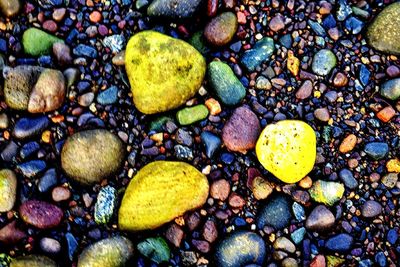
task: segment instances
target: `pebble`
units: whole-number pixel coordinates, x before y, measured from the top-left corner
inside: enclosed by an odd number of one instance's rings
[[[354,177],[351,171],[345,168],[339,171],[339,177],[346,187],[350,189],[356,189],[358,185],[358,183],[356,179]]]
[[[122,50],[125,46],[126,41],[123,35],[112,35],[104,38],[103,42],[104,46],[105,46],[111,49],[112,53],[118,53],[122,51]]]
[[[276,250],[281,250],[289,253],[293,253],[296,251],[296,247],[295,246],[288,238],[284,237],[280,237],[278,238],[277,238],[273,245],[273,248]]]
[[[240,152],[244,154],[255,147],[258,137],[261,131],[261,127],[258,119],[256,114],[254,114],[248,107],[243,106],[234,110],[233,114],[225,124],[222,133],[222,139],[226,147],[231,151]]]
[[[337,60],[335,54],[330,50],[325,49],[321,49],[314,55],[312,65],[312,69],[315,74],[322,76],[328,75],[331,71],[336,65],[337,64]]]
[[[69,189],[65,187],[61,186],[57,186],[59,187],[55,187],[52,191],[52,198],[55,202],[59,202],[68,200],[71,196],[71,193]]]
[[[0,129],[7,129],[9,125],[9,120],[7,114],[3,113],[1,113],[0,116]]]
[[[45,229],[54,228],[58,226],[61,222],[63,217],[63,211],[58,207],[50,203],[38,200],[28,200],[20,205],[19,209],[20,217],[24,222],[33,226],[40,229]]]
[[[182,0],[177,2],[174,0],[154,0],[150,5],[147,10],[147,14],[150,16],[159,17],[163,17],[171,19],[183,19],[192,17],[200,8],[203,1],[201,0]]]
[[[56,171],[53,167],[52,169],[48,169],[40,179],[39,178],[38,187],[39,191],[43,193],[48,191],[57,184],[57,176]]]
[[[16,244],[27,237],[27,235],[24,231],[20,230],[17,226],[17,221],[14,220],[6,225],[0,229],[0,242],[7,245],[12,245]]]
[[[219,179],[221,180],[217,180],[212,183],[210,189],[210,193],[211,197],[218,200],[225,201],[228,197],[230,193],[230,185],[228,181],[224,179]]]
[[[362,205],[361,209],[361,213],[363,217],[368,218],[372,218],[376,217],[381,214],[382,210],[382,208],[381,204],[376,201],[372,200],[368,200]]]
[[[392,79],[387,81],[380,86],[380,90],[379,91],[382,96],[390,100],[397,100],[400,96],[400,78],[395,78],[397,79]]]
[[[382,184],[384,184],[387,188],[391,189],[394,188],[398,180],[398,174],[396,173],[387,173],[381,180]]]
[[[274,188],[273,185],[261,177],[260,178],[259,176],[254,178],[251,185],[251,189],[255,198],[258,200],[260,200],[268,198],[272,193]]]
[[[307,218],[306,223],[305,225],[308,230],[315,231],[325,231],[330,229],[335,223],[335,217],[333,214],[326,206],[322,205],[319,205],[315,207]]]
[[[272,88],[272,84],[271,83],[267,78],[263,76],[259,76],[256,81],[256,88],[260,90],[270,90]]]
[[[311,81],[309,80],[305,80],[307,81],[304,81],[302,85],[301,85],[299,89],[296,93],[296,98],[303,100],[309,98],[311,95],[313,91],[313,85]]]
[[[208,75],[209,83],[212,88],[215,92],[223,104],[232,106],[239,104],[246,94],[246,90],[245,88],[236,76],[230,67],[230,66],[225,63],[218,61],[212,61],[208,66]]]
[[[319,108],[314,111],[314,115],[316,118],[317,119],[322,122],[328,122],[330,118],[330,114],[328,108],[324,107],[326,108]]]
[[[240,61],[245,68],[250,72],[254,72],[258,66],[259,67],[260,67],[262,63],[266,62],[271,57],[274,52],[275,47],[274,46],[274,42],[272,38],[266,37],[262,39],[258,41],[257,41],[253,48],[246,51],[245,51],[240,60]]]
[[[164,161],[156,161],[146,165],[140,170],[131,181],[126,190],[119,210],[119,228],[123,230],[133,231],[154,229],[182,215],[187,211],[200,207],[206,202],[209,192],[209,186],[207,178],[194,167],[184,162]],[[160,198],[161,195],[166,197]]]
[[[221,107],[220,103],[215,99],[214,98],[210,98],[205,101],[205,105],[206,105],[210,113],[210,115],[215,116],[221,113],[222,110]]]
[[[5,212],[11,210],[14,206],[14,205],[16,198],[17,183],[17,179],[13,171],[6,169],[4,169],[0,171],[0,212]]]
[[[0,3],[0,11],[5,17],[10,18],[14,17],[19,13],[22,8],[23,4],[18,0],[1,0]]]
[[[288,225],[292,216],[290,209],[291,204],[289,200],[283,195],[277,195],[268,199],[267,203],[259,210],[256,221],[258,228],[262,229],[266,226],[270,226],[278,230],[282,229]]]
[[[159,264],[163,262],[168,262],[170,258],[170,250],[167,243],[166,242],[162,237],[156,237],[154,238],[150,237],[141,242],[137,245],[138,251],[143,255],[148,258],[152,261],[157,264]]]
[[[343,184],[337,182],[329,181],[317,180],[309,190],[310,195],[313,200],[319,203],[322,203],[331,206],[333,205],[342,198],[344,192],[344,188]]]
[[[207,41],[212,45],[217,46],[223,46],[228,44],[233,38],[237,30],[238,26],[237,18],[235,14],[231,12],[223,12],[211,20],[206,26],[204,30],[204,36]]]
[[[23,33],[22,40],[23,49],[26,54],[37,57],[43,55],[48,55],[51,53],[53,45],[58,42],[64,42],[60,39],[37,28],[29,28]]]
[[[73,60],[71,55],[71,51],[68,45],[65,44],[60,42],[58,42],[53,44],[52,49],[54,55],[57,61],[60,66],[66,66],[71,65]]]
[[[167,111],[179,107],[196,94],[201,86],[206,70],[206,63],[204,58],[194,47],[183,41],[152,31],[147,31],[138,33],[131,37],[128,43],[125,56],[126,62],[126,71],[129,79],[134,102],[136,108],[143,113],[148,114],[152,114]],[[155,1],[149,8],[156,6],[159,1]],[[181,1],[179,3],[189,2],[187,1]],[[149,73],[148,69],[153,69]],[[136,78],[141,76],[141,80]]]
[[[232,234],[223,240],[217,247],[215,253],[215,258],[217,266],[224,267],[258,266],[262,265],[266,256],[266,246],[264,241],[261,236],[255,233],[246,231],[239,231]]]
[[[10,262],[10,267],[24,267],[28,266],[33,267],[57,267],[57,264],[51,259],[45,256],[32,254],[33,255],[22,256],[12,259],[11,264]]]
[[[278,14],[279,15],[276,15],[271,19],[269,23],[269,27],[272,31],[277,32],[284,29],[285,28],[284,17],[282,15]]]
[[[107,238],[92,244],[84,249],[82,253],[79,256],[78,260],[77,267],[81,267],[102,266],[107,262],[107,267],[114,267],[125,266],[130,259],[133,255],[134,247],[131,241],[124,237],[120,236],[113,237]]]
[[[100,225],[103,224],[107,224],[110,220],[114,213],[115,208],[117,203],[117,193],[116,189],[111,186],[104,186],[100,191],[97,197],[97,199],[94,210],[94,218],[96,223]]]
[[[107,89],[103,91],[102,91],[98,94],[96,99],[99,104],[104,105],[110,105],[116,103],[118,99],[118,87],[114,86],[112,86]]]
[[[366,35],[367,40],[368,44],[377,50],[388,53],[395,54],[400,54],[400,35],[397,30],[397,26],[400,22],[400,3],[393,3],[382,10],[375,18],[368,28]]]
[[[121,165],[125,152],[124,146],[121,140],[116,136],[106,130],[100,129],[88,130],[79,132],[74,134],[67,139],[62,149],[61,156],[61,164],[63,169],[68,176],[78,182],[86,185],[99,182],[103,179],[108,178],[118,170]],[[96,169],[92,167],[96,165]]]
[[[325,244],[326,249],[333,252],[344,253],[348,252],[351,248],[353,244],[353,237],[348,234],[344,233],[343,233],[336,235],[328,239]]]
[[[339,88],[341,87],[345,87],[348,83],[348,79],[346,75],[340,72],[336,74],[333,81],[334,86]]]
[[[364,152],[373,159],[375,160],[379,160],[385,158],[387,155],[389,151],[389,147],[386,143],[380,142],[372,142],[367,144],[366,144],[364,148]]]
[[[379,111],[376,115],[380,121],[387,123],[388,122],[396,115],[396,111],[390,106],[387,106]]]
[[[73,54],[77,56],[84,57],[93,58],[97,58],[98,54],[96,49],[90,46],[82,44],[80,44],[73,49]]]
[[[28,178],[32,178],[36,176],[40,173],[44,171],[46,168],[46,162],[42,160],[32,160],[30,161],[24,162],[17,165],[16,168],[22,175]]]
[[[39,244],[41,249],[45,252],[51,254],[58,254],[61,250],[61,245],[59,241],[53,238],[45,237],[41,239]]]
[[[201,104],[202,105],[198,105],[191,107],[187,107],[180,110],[176,113],[176,118],[180,125],[189,125],[202,120],[206,119],[209,113],[209,112],[206,106]]]
[[[204,144],[205,147],[205,151],[208,158],[213,158],[213,157],[215,153],[220,147],[222,143],[221,139],[217,136],[214,134],[210,132],[204,131],[201,135],[201,139]]]
[[[357,138],[354,134],[350,134],[344,138],[339,147],[339,151],[342,153],[348,153],[352,151],[356,145],[357,143]]]
[[[256,152],[257,158],[264,168],[271,172],[277,178],[286,183],[296,183],[302,179],[313,169],[316,157],[316,136],[314,131],[309,125],[302,121],[294,120],[282,120],[274,124],[267,125],[260,135],[256,145]]]

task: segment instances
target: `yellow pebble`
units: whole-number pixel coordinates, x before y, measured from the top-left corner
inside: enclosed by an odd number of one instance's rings
[[[321,92],[317,91],[314,91],[314,97],[319,98],[321,97]]]
[[[46,143],[50,143],[51,139],[51,132],[48,130],[47,130],[43,132],[42,135],[42,141]]]
[[[391,159],[387,162],[386,167],[388,172],[400,173],[400,160],[397,158],[393,159]]]
[[[295,57],[293,52],[289,50],[288,52],[287,67],[290,72],[295,76],[297,76],[299,72],[300,60],[296,57]]]

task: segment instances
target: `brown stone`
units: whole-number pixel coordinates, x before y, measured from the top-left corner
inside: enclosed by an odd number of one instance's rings
[[[314,111],[314,116],[320,121],[324,122],[328,122],[330,118],[330,114],[328,109],[326,108],[319,108]]]
[[[346,75],[340,72],[336,74],[334,79],[333,83],[335,87],[343,87],[347,85],[348,83],[348,79]]]
[[[216,240],[218,236],[218,232],[216,223],[215,222],[211,220],[207,220],[203,227],[203,238],[210,243],[212,243]]]
[[[184,232],[181,228],[181,227],[174,223],[168,228],[165,234],[166,239],[172,244],[176,247],[180,247],[181,242],[184,236]]]
[[[351,135],[346,136],[344,140],[342,142],[339,147],[339,151],[342,153],[347,153],[352,151],[356,145],[357,143],[357,137],[353,134],[349,134]]]
[[[318,255],[314,257],[310,264],[310,267],[326,267],[326,263],[324,255]]]
[[[244,199],[239,195],[235,193],[232,193],[229,198],[229,205],[233,208],[241,209],[246,203]]]
[[[387,106],[378,112],[377,115],[378,119],[385,123],[388,122],[395,116],[396,112],[391,106]]]
[[[309,80],[305,80],[299,89],[296,93],[296,98],[301,99],[306,99],[311,96],[313,89],[313,85],[311,81]]]
[[[11,244],[15,244],[19,242],[21,240],[27,237],[26,233],[22,231],[16,227],[16,221],[14,221],[1,228],[0,231],[0,242],[10,245]]]
[[[284,29],[285,25],[283,16],[279,14],[277,15],[271,19],[269,23],[269,27],[272,31],[277,32],[283,29]]]
[[[219,15],[211,20],[206,26],[204,30],[204,36],[207,41],[211,44],[215,46],[223,46],[229,43],[232,39],[237,31],[238,25],[237,19],[234,13],[230,12],[224,12]]]
[[[220,179],[212,183],[210,189],[210,194],[214,199],[218,199],[219,200],[224,201],[228,198],[230,191],[230,185],[228,181],[224,179]]]

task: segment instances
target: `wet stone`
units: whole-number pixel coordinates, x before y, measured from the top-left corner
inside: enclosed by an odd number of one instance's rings
[[[382,206],[376,201],[372,200],[368,200],[362,205],[361,209],[361,213],[363,217],[368,218],[373,218],[379,215],[382,211]]]
[[[13,171],[6,169],[4,169],[0,171],[0,212],[5,212],[10,210],[14,207],[15,199],[16,201],[17,185],[17,179]]]
[[[206,132],[206,131],[201,134],[201,139],[204,144],[205,148],[205,151],[208,158],[212,158],[217,150],[219,149],[222,143],[220,138],[214,134],[210,132]]]
[[[155,0],[150,5],[147,10],[147,14],[150,16],[161,17],[165,17],[171,19],[180,19],[189,18],[195,14],[201,6],[202,0],[183,0],[177,2],[173,0]]]
[[[390,100],[397,100],[400,96],[400,78],[396,78],[396,79],[389,80],[384,83],[380,86],[380,91],[379,91],[382,96]]]
[[[343,169],[339,171],[339,176],[341,180],[347,188],[352,189],[353,189],[357,188],[358,184],[357,180],[354,177],[351,171],[347,169]]]
[[[379,160],[385,158],[387,155],[389,151],[389,147],[386,143],[380,142],[372,142],[367,144],[366,144],[364,148],[364,152],[373,159],[375,160]]]
[[[292,215],[290,211],[290,202],[285,196],[281,195],[276,195],[275,197],[269,198],[264,207],[261,208],[257,216],[257,225],[259,229],[263,229],[266,226],[270,226],[276,229],[281,229],[285,227],[289,224]]]
[[[314,55],[314,56],[312,64],[312,69],[315,74],[322,76],[328,75],[331,71],[336,65],[337,61],[336,57],[331,50],[323,49],[319,51]]]
[[[328,239],[325,244],[325,247],[329,250],[333,252],[337,252],[342,253],[348,252],[352,247],[353,243],[353,237],[352,237],[348,234],[343,233],[334,236]]]
[[[95,205],[94,214],[94,218],[96,223],[99,224],[107,224],[113,215],[116,204],[117,198],[116,200],[117,193],[116,189],[110,186],[106,186],[101,189],[97,197],[97,200]]]
[[[262,63],[266,62],[270,58],[274,51],[274,42],[272,38],[266,37],[257,42],[252,49],[245,51],[240,60],[243,66],[250,72],[251,72],[255,71],[257,67],[260,67]]]
[[[19,211],[21,217],[24,222],[33,226],[40,229],[47,229],[56,227],[60,224],[63,217],[63,211],[58,207],[52,204],[43,201],[35,200],[30,200],[25,202],[20,206]]]
[[[45,116],[39,116],[41,117],[26,118],[22,118],[20,119],[16,122],[12,133],[15,138],[19,139],[26,139],[31,138],[42,133],[48,126],[50,122],[49,123],[49,119]]]
[[[231,41],[235,34],[238,26],[237,19],[235,14],[231,12],[224,12],[219,15],[211,20],[206,26],[204,30],[204,35],[206,40],[211,44],[215,46],[222,46],[226,45]]]
[[[323,205],[317,205],[319,206],[315,207],[307,218],[306,223],[306,228],[313,231],[325,231],[329,229],[333,226],[335,222],[335,218],[332,212],[327,208]]]

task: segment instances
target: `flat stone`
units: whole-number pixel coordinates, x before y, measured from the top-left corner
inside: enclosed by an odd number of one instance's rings
[[[24,222],[33,226],[40,229],[47,229],[56,227],[60,224],[63,217],[63,211],[58,207],[52,204],[43,201],[35,200],[30,200],[23,203],[19,208],[19,212],[21,217]]]
[[[261,208],[257,216],[256,222],[259,229],[263,229],[266,226],[270,226],[278,230],[282,229],[288,225],[292,216],[291,212],[290,203],[288,199],[283,195],[276,195],[275,197],[269,198],[265,205]]]
[[[182,0],[178,1],[172,0],[156,0],[151,3],[147,10],[147,14],[150,16],[161,17],[172,19],[180,19],[191,18],[200,8],[203,1],[201,0]]]
[[[237,18],[235,14],[231,12],[223,12],[211,20],[206,26],[204,30],[204,35],[206,40],[211,44],[215,46],[223,46],[229,43],[233,38],[237,30],[238,26]]]
[[[16,198],[17,183],[17,179],[13,171],[6,169],[4,169],[0,171],[0,212],[5,212],[11,210],[14,206],[14,205]]]
[[[362,205],[361,209],[361,213],[363,217],[368,218],[373,218],[381,214],[382,210],[382,208],[381,204],[376,201],[372,200],[368,200]]]
[[[325,231],[329,229],[333,226],[335,222],[335,218],[332,212],[327,208],[323,205],[318,205],[318,206],[313,209],[313,210],[307,218],[306,223],[306,228],[312,231]]]
[[[328,75],[331,71],[336,65],[337,64],[337,60],[335,55],[331,50],[325,49],[321,49],[323,50],[320,50],[314,55],[312,65],[312,69],[315,74],[322,76]]]

